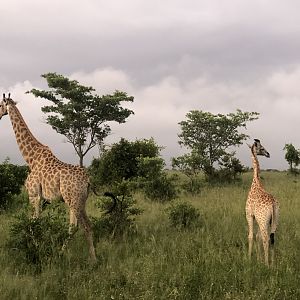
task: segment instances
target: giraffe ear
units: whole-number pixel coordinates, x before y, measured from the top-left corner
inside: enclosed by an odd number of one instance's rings
[[[258,139],[254,139],[255,142],[260,143],[260,140]]]
[[[252,146],[251,145],[247,143],[247,145],[251,150]]]

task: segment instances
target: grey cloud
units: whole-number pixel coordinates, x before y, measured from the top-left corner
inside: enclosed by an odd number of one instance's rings
[[[11,0],[1,5],[0,35],[1,41],[0,58],[0,85],[3,91],[11,90],[20,100],[19,106],[38,138],[47,136],[47,142],[58,156],[70,162],[78,162],[70,144],[62,143],[63,137],[59,136],[47,125],[41,126],[43,116],[40,111],[41,102],[24,94],[30,86],[45,87],[45,82],[39,75],[48,72],[58,72],[95,87],[99,93],[110,93],[116,88],[124,90],[136,97],[132,107],[135,113],[124,125],[113,125],[113,134],[106,142],[114,142],[121,136],[129,138],[153,137],[166,148],[163,153],[167,159],[185,151],[177,145],[178,124],[189,110],[198,109],[226,113],[238,109],[261,112],[261,118],[249,126],[248,131],[252,138],[260,137],[272,155],[270,160],[263,162],[264,166],[286,168],[282,150],[285,142],[294,142],[296,147],[299,139],[296,130],[290,130],[300,126],[297,116],[300,93],[299,88],[300,43],[299,39],[300,21],[298,16],[300,5],[297,1],[252,1],[171,0],[161,1],[98,1],[94,0],[80,1],[39,1],[29,0],[25,1]],[[5,139],[11,139],[9,125],[1,121],[1,127],[5,134]],[[243,162],[250,162],[248,154],[242,146],[238,151]],[[9,152],[17,161],[19,156],[13,156],[18,149],[8,142]],[[0,150],[0,159],[7,154],[3,146]],[[26,110],[30,104],[34,108],[29,114]],[[89,158],[97,154],[96,149]]]
[[[10,17],[5,15],[1,22],[2,58],[0,66],[6,75],[9,84],[27,79],[34,81],[40,74],[50,71],[55,71],[67,74],[81,70],[91,71],[109,66],[124,69],[143,86],[170,75],[188,79],[204,75],[222,81],[225,76],[229,80],[249,80],[266,75],[280,67],[285,68],[291,64],[299,62],[299,43],[295,32],[288,30],[284,32],[285,22],[281,31],[275,30],[278,26],[272,12],[283,5],[272,5],[273,10],[266,6],[260,11],[261,6],[257,0],[252,4],[233,1],[222,3],[203,1],[188,1],[184,5],[179,1],[167,1],[159,4],[155,2],[151,5],[145,1],[135,1],[126,5],[119,1],[113,1],[109,4],[101,1],[86,1],[75,4],[71,1],[59,1],[36,3],[36,1],[26,1],[27,5],[16,6],[16,0],[9,7],[10,13],[17,13],[18,17],[12,23]],[[286,17],[290,17],[292,10],[281,9],[286,12]],[[284,14],[278,20],[284,19]]]

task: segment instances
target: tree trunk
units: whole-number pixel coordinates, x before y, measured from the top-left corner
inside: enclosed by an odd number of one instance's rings
[[[82,168],[83,166],[83,160],[84,156],[83,155],[79,155],[79,164]]]

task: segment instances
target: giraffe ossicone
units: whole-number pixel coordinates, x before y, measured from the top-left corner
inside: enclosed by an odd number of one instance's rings
[[[9,115],[15,135],[18,146],[23,157],[29,167],[30,171],[25,183],[26,190],[27,190],[30,202],[34,208],[33,217],[39,217],[41,208],[41,200],[45,199],[50,201],[58,198],[62,198],[68,207],[70,217],[69,238],[77,231],[77,223],[82,225],[89,247],[90,258],[94,261],[96,260],[95,250],[93,242],[93,235],[91,225],[87,215],[85,206],[88,197],[89,179],[88,175],[83,167],[71,165],[60,161],[52,152],[49,147],[39,142],[30,131],[15,103],[9,96],[7,98],[3,93],[3,99],[0,104],[0,119],[5,115]]]
[[[279,203],[270,193],[266,192],[261,182],[259,162],[257,156],[264,156],[269,158],[270,156],[269,152],[263,147],[258,139],[254,139],[254,144],[250,147],[253,165],[253,179],[246,203],[246,217],[248,224],[248,241],[249,245],[248,254],[251,256],[253,244],[254,224],[255,219],[259,227],[259,232],[262,240],[265,260],[265,264],[269,266],[269,247],[271,243],[272,251],[273,251],[275,240],[275,233],[278,225],[279,213]]]

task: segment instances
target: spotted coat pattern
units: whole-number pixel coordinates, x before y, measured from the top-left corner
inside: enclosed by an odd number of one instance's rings
[[[28,191],[29,199],[34,209],[33,217],[39,217],[41,206],[41,200],[45,199],[49,201],[60,198],[65,202],[69,209],[70,215],[70,225],[69,229],[70,237],[76,232],[78,222],[82,225],[88,242],[90,255],[92,260],[96,260],[95,251],[93,243],[93,236],[91,226],[85,210],[86,201],[88,196],[89,178],[84,168],[68,164],[61,161],[53,154],[49,147],[42,144],[36,139],[30,131],[21,114],[17,108],[15,103],[11,98],[4,98],[0,105],[0,119],[4,115],[8,114],[10,118],[16,138],[17,143],[22,154],[30,169],[30,172],[24,185]]]
[[[248,228],[249,256],[251,256],[253,242],[254,226],[254,218],[258,225],[263,245],[265,260],[266,265],[269,265],[269,244],[273,245],[275,232],[278,224],[279,210],[279,204],[277,200],[269,193],[265,190],[263,186],[259,175],[260,171],[259,164],[257,157],[257,147],[261,147],[260,151],[263,149],[268,155],[263,154],[265,153],[259,153],[259,155],[264,155],[269,157],[269,155],[261,145],[258,139],[251,148],[253,167],[254,174],[252,184],[249,192],[246,204],[246,216],[248,224]]]

